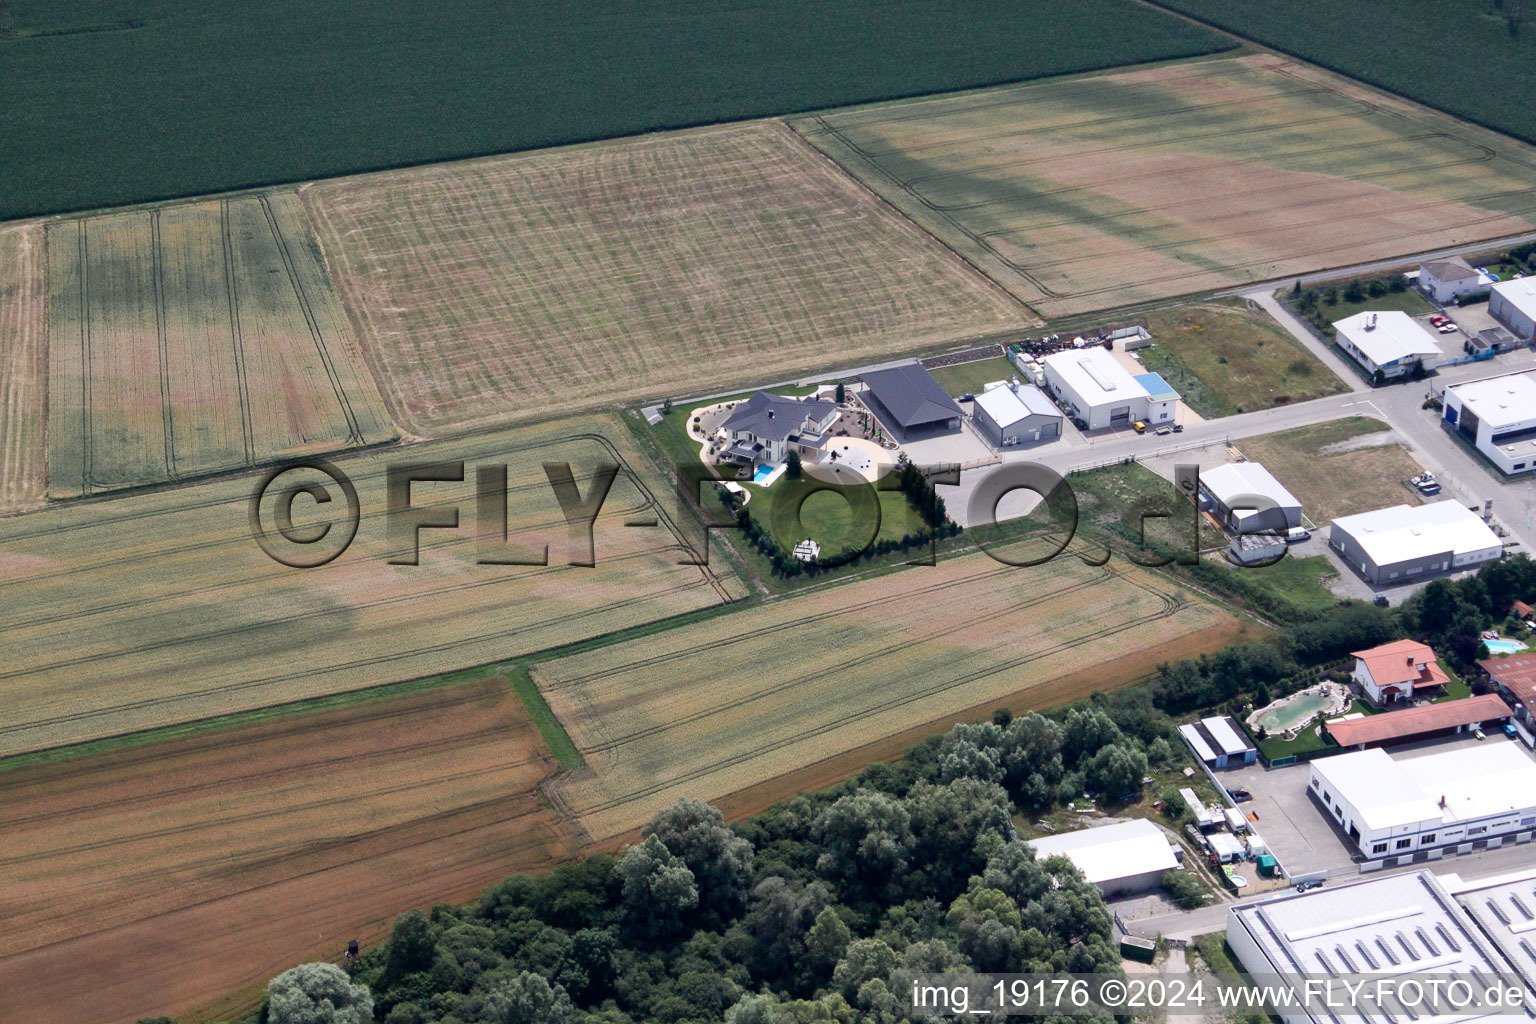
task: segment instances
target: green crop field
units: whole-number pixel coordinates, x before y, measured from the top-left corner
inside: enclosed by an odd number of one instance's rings
[[[1536,226],[1536,152],[1528,146],[1277,55],[1262,53],[1124,70],[826,112],[792,122],[798,132],[1046,318],[1063,317],[1527,232]]]
[[[798,0],[689,0],[667,4],[541,0],[516,4],[461,0],[427,6],[400,0],[349,3],[198,4],[185,0],[85,0],[65,5],[11,0],[0,33],[0,220],[38,213],[98,207],[805,110],[1219,51],[1234,44],[1213,32],[1126,0],[963,0],[939,6],[923,0],[847,0],[834,4]]]
[[[1529,13],[1511,29],[1510,20],[1522,7],[1516,0],[1489,0],[1468,4],[1442,0],[1352,0],[1348,3],[1313,0],[1233,3],[1229,0],[1156,0],[1158,4],[1193,16],[1335,70],[1525,140],[1536,143],[1536,107],[1530,100],[1536,85],[1536,28]]]

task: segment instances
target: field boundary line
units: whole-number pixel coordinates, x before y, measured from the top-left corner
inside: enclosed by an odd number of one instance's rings
[[[235,280],[233,242],[230,231],[229,202],[227,198],[220,202],[221,233],[224,251],[224,265],[227,297],[229,308],[232,344],[236,368],[236,381],[241,417],[246,467],[255,465],[255,450],[239,312],[238,286]]]
[[[175,456],[173,411],[172,407],[164,290],[160,211],[156,209],[150,212],[151,273],[153,285],[162,410],[163,438],[163,455],[167,476],[172,482],[178,478]]]

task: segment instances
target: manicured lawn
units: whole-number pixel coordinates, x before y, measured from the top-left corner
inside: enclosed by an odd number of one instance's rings
[[[722,402],[743,400],[751,397],[756,391],[748,391],[732,396],[700,402],[690,402],[677,405],[669,412],[663,413],[661,421],[653,427],[642,422],[642,432],[651,437],[658,449],[676,465],[697,463],[699,454],[699,443],[688,436],[689,424],[695,409],[715,405]],[[803,387],[780,387],[771,389],[773,394],[799,397],[810,394],[817,389],[813,386]]]
[[[1290,756],[1296,756],[1324,749],[1331,745],[1318,734],[1316,725],[1309,725],[1293,740],[1287,741],[1280,737],[1267,737],[1256,744],[1267,760],[1271,761]]]
[[[1251,312],[1240,299],[1229,302],[1199,304],[1149,313],[1146,318],[1154,345],[1137,353],[1146,368],[1160,373],[1194,411],[1209,419],[1342,393],[1347,386],[1266,314]]]
[[[935,368],[929,371],[952,397],[968,393],[980,393],[985,384],[997,381],[1007,381],[1018,374],[1017,369],[1003,356],[973,362]]]
[[[1235,444],[1251,460],[1262,464],[1303,503],[1305,514],[1320,527],[1338,517],[1401,504],[1420,504],[1424,499],[1404,482],[1422,471],[1406,447],[1395,442],[1329,451],[1330,446],[1341,445],[1356,438],[1390,429],[1386,423],[1368,417],[1351,417],[1246,439]]]

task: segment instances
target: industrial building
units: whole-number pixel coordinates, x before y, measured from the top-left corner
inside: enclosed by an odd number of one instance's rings
[[[1302,504],[1266,469],[1256,461],[1226,464],[1200,474],[1199,483],[1203,505],[1232,533],[1251,533],[1270,531],[1283,534],[1290,529],[1301,526]]]
[[[1393,757],[1379,747],[1316,759],[1310,763],[1309,791],[1366,858],[1411,856],[1415,851],[1480,842],[1528,841],[1536,827],[1536,763],[1516,744],[1505,740],[1454,747],[1439,753]]]
[[[1378,707],[1419,697],[1436,697],[1442,694],[1449,677],[1438,664],[1437,654],[1428,645],[1408,638],[1360,651],[1350,652],[1355,661],[1352,678],[1364,697]]]
[[[975,398],[972,422],[982,436],[995,448],[1053,440],[1060,437],[1063,416],[1045,394],[1034,385],[1020,384],[1016,379],[989,387]]]
[[[1482,694],[1438,703],[1431,703],[1378,714],[1354,714],[1327,721],[1324,727],[1338,745],[1346,749],[1366,749],[1442,737],[1478,728],[1495,729],[1511,718],[1514,711],[1497,694]]]
[[[1475,567],[1502,556],[1502,541],[1479,515],[1451,499],[1420,506],[1401,505],[1335,519],[1329,529],[1329,543],[1346,563],[1371,584],[1384,585],[1411,581],[1426,575]]]
[[[1433,301],[1442,306],[1455,302],[1460,296],[1487,291],[1492,279],[1472,267],[1461,257],[1446,258],[1421,264],[1417,281],[1420,291]]]
[[[1128,821],[1030,840],[1038,859],[1059,855],[1066,856],[1082,871],[1087,880],[1096,885],[1107,897],[1147,891],[1159,887],[1164,873],[1179,867],[1179,857],[1171,841],[1157,825],[1145,819],[1133,819]]]
[[[1527,277],[1508,281],[1501,281],[1492,286],[1488,307],[1489,314],[1513,333],[1519,339],[1526,342],[1536,341],[1536,277]]]
[[[1110,352],[1098,345],[1055,353],[1044,358],[1043,365],[1046,385],[1069,412],[1089,430],[1126,425],[1139,421],[1154,425],[1173,422],[1178,395],[1156,374],[1131,375]]]
[[[1489,925],[1472,912],[1483,890],[1463,883],[1454,875],[1440,877],[1427,870],[1378,877],[1230,908],[1225,936],[1243,969],[1250,975],[1319,978],[1365,975],[1452,974],[1489,979],[1526,973],[1514,970],[1513,952],[1521,948],[1511,926],[1494,915]],[[1400,1024],[1410,1021],[1469,1023],[1509,1016],[1509,1009],[1469,1010],[1458,1014],[1434,1015],[1422,1006],[1411,1009],[1388,993],[1380,1005],[1366,1000],[1347,1008],[1325,1006],[1321,1000],[1278,1010],[1284,1024]],[[1513,904],[1514,893],[1524,898],[1530,888],[1532,873],[1505,878],[1509,893],[1499,890],[1493,898]],[[1528,975],[1523,987],[1532,991]]]
[[[956,432],[961,429],[961,411],[935,378],[920,364],[914,362],[886,369],[867,372],[860,376],[865,387],[860,397],[898,440],[909,441]]]
[[[1225,768],[1251,764],[1256,760],[1257,750],[1249,741],[1236,721],[1229,716],[1215,716],[1179,726],[1180,733],[1195,755],[1211,768]]]
[[[1442,418],[1503,473],[1512,475],[1524,472],[1536,472],[1536,372],[1506,374],[1455,385],[1445,389]]]
[[[1378,371],[1389,380],[1407,375],[1419,368],[1433,369],[1444,355],[1432,336],[1406,313],[1399,311],[1362,312],[1333,323],[1339,347],[1354,359],[1372,376]]]
[[[1526,991],[1536,992],[1536,868],[1529,867],[1495,877],[1466,881],[1453,874],[1439,876],[1457,903],[1476,925],[1497,947],[1514,969]]]

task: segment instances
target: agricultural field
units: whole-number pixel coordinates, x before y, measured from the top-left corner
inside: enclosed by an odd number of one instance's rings
[[[292,456],[378,443],[397,436],[332,289],[295,193],[277,194],[55,221],[48,225],[49,397],[49,495],[64,497],[200,476]]]
[[[832,587],[736,614],[536,665],[533,678],[586,760],[586,769],[560,777],[547,789],[559,808],[595,841],[627,832],[683,794],[746,810],[741,794],[752,790],[757,807],[793,795],[817,764],[891,758],[920,735],[1006,704],[1016,712],[1058,704],[1143,678],[1161,661],[1220,647],[1242,626],[1236,618],[1167,580],[1118,560],[1093,569],[1070,554],[1035,568],[1009,567],[982,553],[941,560],[938,565]]]
[[[1308,517],[1321,526],[1336,518],[1400,504],[1421,505],[1425,499],[1405,482],[1423,471],[1405,445],[1386,423],[1366,417],[1352,417],[1244,439],[1235,444],[1248,459],[1261,463],[1301,501]]]
[[[1019,326],[1028,320],[1022,307],[904,218],[896,214],[778,123],[756,123],[323,182],[301,190],[344,298],[360,328],[397,423],[423,437],[484,423],[499,423],[754,380],[926,347]]]
[[[15,225],[0,230],[0,513],[42,504],[46,493],[46,392],[47,382],[46,271],[43,227],[36,223]]]
[[[1192,409],[1206,419],[1252,411],[1343,393],[1348,387],[1265,313],[1249,311],[1240,300],[1189,305],[1150,312],[1144,317],[1155,345],[1137,353],[1145,367],[1162,375]]]
[[[265,6],[112,0],[10,0],[0,27],[6,73],[0,76],[0,181],[0,220],[188,195],[787,113],[1219,51],[1236,45],[1222,35],[1128,0],[959,0],[937,7],[926,0],[765,0],[753,3],[591,4],[562,0],[528,4],[440,4],[427,18],[412,0],[324,6],[283,0]]]
[[[792,123],[801,134],[1046,317],[1059,317],[1524,232],[1536,225],[1536,160],[1530,147],[1276,55],[1250,54],[821,113]]]
[[[67,503],[0,521],[0,698],[8,708],[0,728],[0,756],[407,679],[537,652],[746,596],[743,586],[719,558],[706,568],[684,564],[671,485],[635,452],[625,428],[611,415],[422,445],[403,451],[352,453],[332,461],[358,491],[359,527],[346,553],[317,568],[292,568],[264,555],[251,530],[249,505],[261,482],[254,475],[123,497],[109,503]],[[327,505],[299,492],[293,502],[290,534],[311,539],[326,529],[343,538],[346,503],[333,480],[295,469],[276,480],[259,507],[268,542],[290,562],[333,550],[330,533],[304,548],[281,540],[281,499],[301,487],[321,487]],[[401,517],[392,536],[386,495],[386,466],[465,460],[464,482],[418,482],[411,488],[412,507],[448,515],[456,505],[461,528],[420,530],[419,565],[389,563],[409,558],[413,532]],[[602,463],[621,467],[594,525],[591,551],[571,537],[542,463],[568,463],[582,498],[589,499]],[[484,521],[476,498],[480,468],[507,464],[504,527],[491,501]],[[536,561],[547,549],[548,564],[481,564],[484,559]]]
[[[1464,5],[1432,0],[1355,0],[1347,5],[1320,0],[1288,0],[1283,4],[1235,4],[1219,0],[1157,0],[1159,5],[1199,18],[1324,66],[1493,129],[1536,143],[1536,110],[1529,101],[1536,50],[1529,11],[1513,0]]]
[[[334,960],[352,938],[370,943],[384,937],[395,914],[406,907],[469,899],[515,870],[542,870],[574,853],[569,831],[537,796],[537,787],[558,770],[505,679],[485,679],[327,708],[50,764],[0,771],[0,825],[7,837],[0,886],[0,1019],[46,1024],[110,1024],[160,1014],[202,1020],[249,1011],[266,979],[302,960]]]

